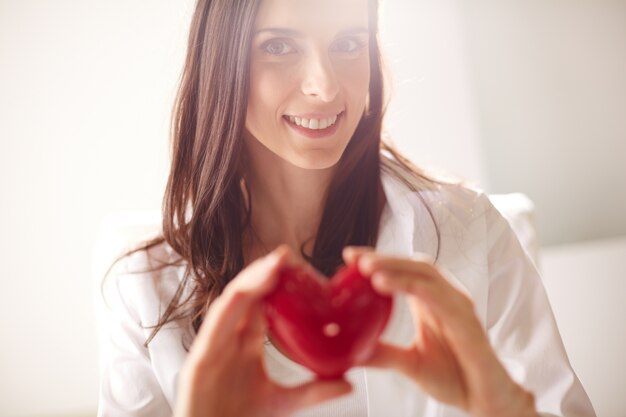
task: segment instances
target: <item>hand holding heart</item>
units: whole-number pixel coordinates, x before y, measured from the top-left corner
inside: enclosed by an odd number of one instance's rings
[[[424,392],[440,401],[459,407],[474,416],[536,416],[533,397],[511,379],[497,358],[476,315],[470,298],[450,284],[435,265],[425,258],[421,260],[389,257],[376,254],[369,248],[348,247],[343,252],[347,264],[356,264],[363,274],[371,277],[373,287],[382,294],[405,293],[415,324],[415,340],[408,349],[379,343],[367,366],[392,368],[411,378]]]
[[[369,248],[345,248],[343,256],[349,267],[359,269],[362,275],[370,277],[374,289],[383,296],[399,292],[406,294],[414,319],[416,337],[411,347],[405,349],[375,341],[380,329],[373,333],[373,343],[366,342],[369,359],[360,359],[352,364],[394,369],[408,376],[427,394],[443,402],[457,406],[476,416],[535,416],[533,397],[512,381],[498,360],[475,313],[470,299],[451,285],[433,263],[427,260],[396,258],[378,255]],[[269,255],[254,262],[242,271],[210,305],[179,377],[178,396],[174,417],[288,416],[299,410],[350,392],[351,386],[343,379],[315,380],[298,387],[286,388],[271,381],[265,372],[263,343],[267,327],[265,318],[267,298],[279,285],[280,272],[294,267],[314,276],[319,275],[312,268],[297,260],[288,247],[281,246]],[[358,294],[372,292],[359,285]]]
[[[267,256],[252,263],[231,281],[221,295],[211,303],[179,376],[178,396],[174,417],[234,417],[287,416],[301,409],[349,393],[352,387],[345,380],[321,381],[316,380],[297,387],[289,388],[280,386],[271,381],[266,374],[263,362],[266,325],[263,312],[263,299],[276,285],[278,271],[286,267],[298,267],[315,274],[310,267],[299,263],[287,246],[281,246]]]

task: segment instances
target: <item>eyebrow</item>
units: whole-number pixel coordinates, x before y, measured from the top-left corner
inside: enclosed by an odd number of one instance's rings
[[[273,27],[266,28],[260,29],[254,32],[254,36],[264,32],[267,32],[283,36],[286,36],[296,38],[304,38],[306,34],[293,29]],[[364,33],[369,34],[368,28],[362,27],[355,27],[343,30],[342,30],[337,33],[338,36],[342,36],[358,34]]]

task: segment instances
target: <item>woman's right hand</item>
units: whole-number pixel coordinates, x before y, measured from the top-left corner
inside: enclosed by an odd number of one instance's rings
[[[299,264],[289,247],[284,244],[266,256],[255,261],[243,270],[229,283],[221,295],[214,300],[208,309],[179,376],[177,401],[173,417],[226,417],[287,416],[303,408],[341,396],[351,391],[351,387],[346,380],[326,381],[315,380],[293,388],[282,387],[270,380],[266,373],[264,362],[264,339],[266,327],[262,306],[264,296],[274,288],[281,266]]]

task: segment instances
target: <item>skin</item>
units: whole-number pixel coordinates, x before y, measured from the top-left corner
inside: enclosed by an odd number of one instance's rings
[[[426,255],[416,254],[412,259],[384,256],[376,253],[370,248],[346,247],[343,254],[346,264],[356,264],[363,274],[371,277],[373,286],[379,293],[391,295],[400,292],[406,295],[415,325],[416,338],[408,349],[380,343],[372,357],[364,366],[394,369],[410,378],[427,394],[440,401],[462,409],[472,416],[538,416],[534,404],[534,397],[513,381],[499,361],[475,312],[472,300],[465,294],[454,287]]]
[[[247,180],[250,186],[253,206],[252,225],[264,245],[254,244],[250,260],[283,243],[297,250],[303,242],[308,241],[307,248],[312,248],[314,236],[320,222],[325,192],[335,171],[335,167],[349,142],[365,109],[370,77],[368,39],[368,9],[366,0],[263,0],[260,5],[254,31],[261,31],[253,38],[250,55],[251,62],[250,89],[247,112],[245,142],[250,160]],[[345,111],[338,123],[338,130],[332,137],[314,140],[295,133],[282,116],[316,112],[333,113]],[[300,31],[304,36],[295,37],[263,31],[269,28],[285,28]],[[362,28],[365,32],[348,35],[339,32],[352,28]]]
[[[367,49],[347,55],[337,52],[338,45],[348,45],[336,34],[342,29],[367,26],[367,0],[262,0],[255,28],[279,27],[296,29],[304,33],[304,38],[287,38],[295,53],[279,57],[260,52],[267,41],[277,37],[265,33],[254,38],[251,53],[251,86],[244,138],[250,159],[247,180],[250,184],[253,207],[252,223],[260,240],[250,242],[244,251],[247,265],[210,306],[179,377],[178,399],[174,413],[175,417],[288,416],[299,410],[349,393],[352,387],[345,381],[314,381],[295,388],[281,387],[268,378],[263,361],[266,326],[262,311],[262,299],[275,287],[278,270],[286,265],[303,267],[314,273],[299,257],[299,244],[313,237],[319,223],[325,190],[364,110],[370,76]],[[471,300],[452,286],[428,258],[397,258],[379,255],[370,248],[345,248],[343,255],[346,264],[357,264],[363,274],[372,278],[374,287],[383,294],[404,293],[409,301],[417,336],[410,348],[406,349],[380,343],[367,366],[391,369],[406,375],[428,395],[464,410],[474,416],[536,416],[533,397],[511,379],[498,360],[476,315]],[[286,126],[283,114],[345,110],[345,118],[336,135],[328,139],[312,140],[297,135]],[[271,51],[285,51],[284,46],[273,44]],[[267,248],[279,246],[266,256]]]
[[[288,416],[303,408],[349,393],[352,387],[344,380],[330,381],[315,381],[293,388],[286,388],[272,382],[267,376],[263,362],[264,350],[263,343],[266,325],[262,312],[262,298],[275,286],[278,269],[287,266],[307,267],[294,257],[288,246],[283,245],[267,256],[256,260],[240,273],[218,298],[210,306],[179,376],[179,395],[173,416],[184,417],[253,417]]]

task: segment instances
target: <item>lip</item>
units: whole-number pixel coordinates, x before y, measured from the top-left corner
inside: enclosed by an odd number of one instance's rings
[[[330,113],[319,113],[321,112],[313,113],[293,114],[287,115],[290,116],[309,119],[324,119],[340,115],[343,111],[344,110]]]
[[[309,138],[314,139],[326,138],[335,134],[338,128],[339,124],[343,118],[344,113],[342,110],[337,116],[336,122],[332,125],[324,129],[313,130],[299,126],[291,122],[286,115],[283,118],[288,126],[295,130],[296,132],[301,134]],[[319,118],[324,118],[331,117],[336,115],[336,113],[329,115],[320,117]],[[318,118],[318,117],[307,117],[305,116],[311,115],[315,115],[312,113],[304,115],[306,118]]]

